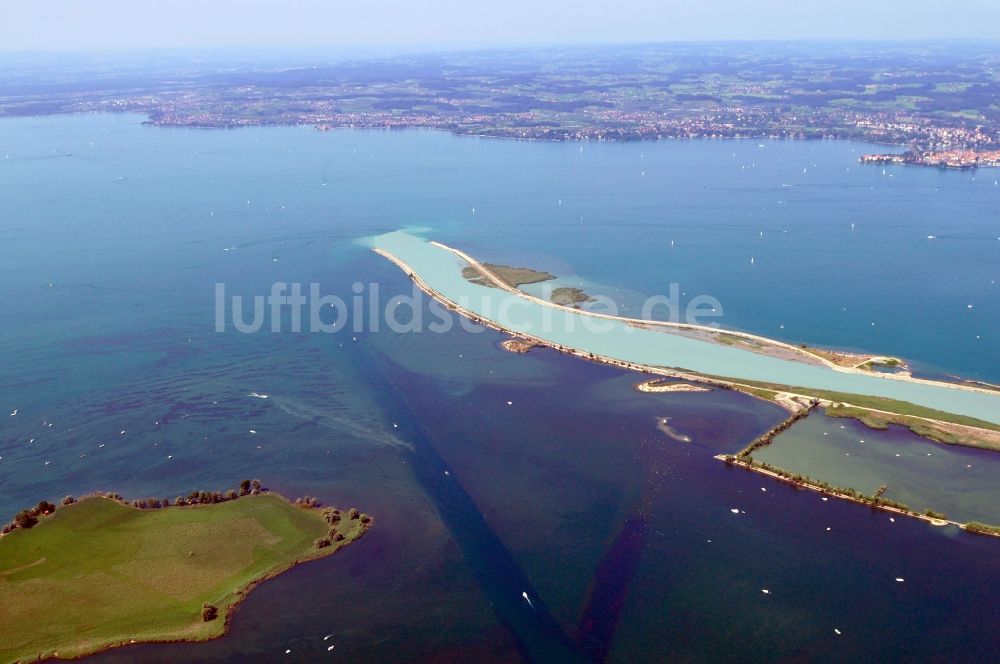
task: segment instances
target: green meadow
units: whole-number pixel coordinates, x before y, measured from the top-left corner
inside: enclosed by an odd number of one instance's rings
[[[345,514],[334,526],[344,539],[332,542],[325,510],[294,505],[278,495],[260,494],[214,504],[141,510],[104,497],[91,497],[58,509],[30,529],[17,529],[0,539],[0,663],[51,656],[74,657],[130,642],[211,639],[225,634],[228,613],[254,584],[306,560],[326,556],[361,536],[368,525]],[[202,615],[205,604],[218,608],[218,617],[207,621]]]

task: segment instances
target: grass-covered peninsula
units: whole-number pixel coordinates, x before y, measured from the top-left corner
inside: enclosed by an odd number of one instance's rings
[[[224,635],[233,608],[258,583],[307,560],[327,556],[363,535],[372,520],[354,509],[342,513],[334,508],[319,509],[313,499],[293,503],[278,495],[250,491],[228,496],[201,491],[166,507],[148,500],[125,502],[116,496],[94,495],[77,501],[67,498],[59,509],[47,502],[17,515],[16,526],[0,539],[0,662],[26,661],[50,657],[73,658],[129,643],[159,641],[203,641]]]

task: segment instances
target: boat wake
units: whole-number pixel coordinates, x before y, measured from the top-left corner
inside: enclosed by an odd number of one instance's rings
[[[303,420],[357,440],[362,440],[390,447],[412,451],[412,445],[394,434],[385,422],[374,420],[361,421],[350,409],[339,412],[284,397],[271,396],[268,400],[283,412],[297,419]]]
[[[656,428],[670,438],[679,442],[688,443],[692,442],[691,437],[681,433],[671,426],[669,425],[670,417],[656,417]]]

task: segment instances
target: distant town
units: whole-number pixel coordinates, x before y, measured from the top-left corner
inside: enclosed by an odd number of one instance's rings
[[[144,62],[84,61],[71,86],[40,63],[29,69],[0,66],[0,116],[93,112],[143,113],[152,125],[215,128],[269,125],[310,125],[322,131],[341,128],[392,129],[431,128],[467,135],[534,140],[649,140],[705,138],[850,139],[907,147],[907,151],[863,156],[863,163],[897,163],[962,168],[997,165],[1000,138],[1000,50],[975,42],[947,44],[866,44],[861,57],[857,45],[774,43],[678,44],[455,52],[359,60],[332,60],[315,55],[288,56],[281,65],[247,56],[235,62],[177,58]]]
[[[1000,150],[956,149],[924,152],[914,149],[901,153],[866,154],[859,159],[862,164],[904,164],[934,166],[943,168],[966,169],[981,167],[1000,167]]]

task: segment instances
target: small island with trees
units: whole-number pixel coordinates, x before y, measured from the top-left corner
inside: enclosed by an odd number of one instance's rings
[[[234,609],[256,585],[300,563],[330,555],[364,535],[374,521],[356,508],[344,510],[322,505],[312,496],[291,501],[264,488],[259,480],[244,480],[237,489],[226,491],[197,491],[174,498],[124,499],[116,493],[98,493],[77,500],[67,495],[58,506],[46,500],[18,513],[0,534],[0,606],[4,607],[0,628],[0,662],[18,662],[56,657],[72,659],[129,643],[208,640],[225,635]]]

